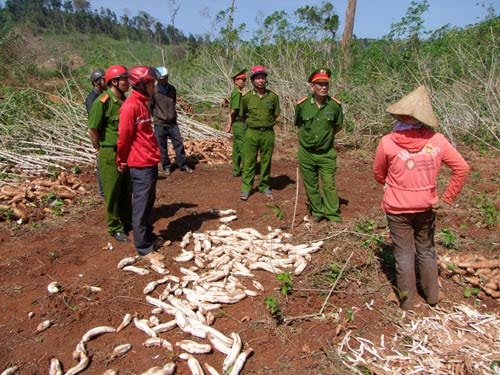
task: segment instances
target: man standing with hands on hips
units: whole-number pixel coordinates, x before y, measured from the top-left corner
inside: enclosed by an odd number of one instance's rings
[[[335,175],[337,167],[337,156],[334,147],[335,135],[342,129],[343,115],[341,104],[336,98],[329,95],[329,84],[331,73],[330,69],[322,68],[314,71],[308,79],[312,93],[303,98],[297,103],[295,113],[295,124],[298,128],[299,147],[298,154],[299,164],[308,200],[309,210],[314,222],[319,222],[325,218],[329,221],[340,222],[339,198],[335,183]]]

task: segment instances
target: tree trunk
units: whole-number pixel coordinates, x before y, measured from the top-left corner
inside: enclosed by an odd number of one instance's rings
[[[232,0],[231,6],[229,12],[228,19],[227,32],[226,53],[226,62],[228,65],[230,61],[230,57],[231,41],[231,33],[233,22],[233,17],[235,2],[235,0]]]
[[[345,24],[342,40],[342,56],[343,54],[342,63],[342,70],[341,74],[344,82],[344,87],[346,86],[345,73],[348,68],[350,64],[351,50],[351,44],[353,33],[355,15],[356,5],[356,0],[349,0],[347,9],[346,13]]]

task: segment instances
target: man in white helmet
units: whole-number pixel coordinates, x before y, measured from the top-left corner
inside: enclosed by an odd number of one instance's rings
[[[176,164],[179,169],[188,173],[192,173],[194,171],[188,166],[183,141],[177,121],[176,100],[176,88],[168,82],[169,73],[166,67],[161,66],[157,68],[159,76],[154,92],[149,104],[150,111],[153,117],[154,129],[160,150],[161,154],[161,159],[160,161],[163,171],[159,171],[159,176],[164,177],[169,176],[172,170],[172,164],[168,154],[168,139],[170,139],[174,148],[176,157]]]

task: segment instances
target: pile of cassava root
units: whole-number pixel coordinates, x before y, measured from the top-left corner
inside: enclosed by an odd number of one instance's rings
[[[254,349],[243,343],[237,332],[223,333],[212,326],[216,319],[213,311],[221,309],[224,304],[235,304],[247,297],[256,296],[264,291],[264,287],[256,278],[255,270],[262,270],[274,273],[291,272],[297,275],[303,272],[311,258],[311,254],[321,250],[323,241],[295,245],[291,243],[292,235],[279,229],[268,228],[268,233],[261,233],[253,228],[231,229],[225,222],[237,215],[235,210],[213,210],[218,215],[222,224],[217,229],[200,233],[186,232],[180,244],[180,253],[172,259],[181,264],[178,275],[171,274],[163,262],[152,261],[146,265],[140,257],[126,257],[119,261],[117,268],[125,272],[130,272],[149,278],[143,290],[146,302],[153,307],[150,317],[139,316],[136,312],[128,312],[117,326],[99,326],[90,328],[76,345],[73,357],[78,363],[64,372],[58,358],[51,358],[49,375],[65,374],[74,375],[91,367],[87,347],[91,341],[104,334],[117,334],[132,324],[145,337],[142,344],[145,348],[160,347],[176,355],[179,360],[185,361],[193,375],[240,374],[247,359]],[[171,361],[153,367],[140,374],[147,375],[173,374],[176,370],[176,364]],[[122,343],[109,352],[110,364],[116,358],[127,355],[133,346],[128,343]],[[220,363],[200,363],[196,355],[208,354],[214,351],[221,353],[224,358]],[[178,329],[194,337],[172,343],[166,332]],[[49,294],[59,293],[64,287],[55,281],[46,286]],[[50,319],[39,323],[37,332],[43,332],[54,324]],[[116,374],[118,370],[108,369],[104,374],[109,375]],[[92,291],[98,293],[101,289],[95,286]]]
[[[39,177],[32,179],[26,179],[22,182],[15,184],[4,183],[0,187],[0,220],[15,218],[18,224],[28,223],[30,212],[36,207],[45,206],[43,209],[44,213],[51,213],[53,209],[50,204],[57,200],[69,205],[79,195],[88,193],[81,183],[75,175],[64,172],[59,173],[55,180]]]
[[[477,296],[481,298],[483,293],[487,294],[495,299],[500,299],[500,259],[488,259],[481,255],[469,254],[457,254],[453,255],[445,255],[440,257],[439,264],[442,274],[446,275],[456,282],[461,283],[466,282],[482,290]]]

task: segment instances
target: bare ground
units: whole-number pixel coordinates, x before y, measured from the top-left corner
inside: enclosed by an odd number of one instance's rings
[[[399,309],[393,300],[394,265],[391,260],[390,243],[380,207],[382,189],[373,182],[370,151],[340,150],[337,183],[341,197],[343,222],[339,224],[321,223],[312,225],[302,219],[307,215],[305,194],[301,182],[297,183],[297,164],[292,150],[280,144],[271,168],[274,197],[271,201],[255,191],[246,203],[239,200],[240,180],[231,176],[230,165],[197,164],[192,175],[176,170],[169,178],[158,182],[155,230],[173,243],[161,251],[167,256],[166,266],[172,275],[182,276],[180,268],[194,265],[175,262],[173,258],[180,253],[180,241],[187,231],[202,232],[218,228],[221,222],[209,211],[213,208],[237,210],[238,219],[228,225],[234,229],[251,227],[263,233],[276,228],[292,234],[294,245],[324,239],[324,247],[312,256],[310,263],[300,276],[293,276],[293,290],[287,297],[280,293],[281,283],[269,272],[255,270],[255,277],[267,289],[255,297],[249,297],[216,311],[214,327],[224,333],[238,332],[245,348],[252,348],[253,352],[243,370],[243,374],[348,374],[356,371],[343,364],[337,348],[347,333],[374,341],[392,336],[408,316]],[[153,273],[143,276],[117,269],[117,264],[122,258],[135,255],[133,244],[118,244],[106,233],[102,205],[95,192],[95,180],[90,172],[80,177],[89,193],[66,207],[64,216],[32,217],[30,223],[19,226],[9,222],[0,223],[0,371],[18,365],[18,374],[46,374],[53,356],[61,361],[65,371],[78,363],[71,356],[83,334],[96,326],[118,326],[127,312],[141,318],[150,318],[152,308],[142,291],[146,284],[162,276]],[[479,254],[490,259],[499,259],[498,221],[487,227],[487,212],[478,206],[478,198],[485,197],[498,206],[499,176],[495,158],[470,151],[464,154],[473,169],[455,210],[439,217],[437,230],[450,229],[456,236],[455,249],[447,249],[438,241],[438,254]],[[177,374],[191,374],[185,361],[178,358],[180,351],[175,342],[192,337],[178,328],[160,335],[174,344],[174,353],[160,348],[146,348],[141,343],[148,337],[132,325],[117,333],[103,335],[86,344],[91,361],[84,374],[101,374],[107,369],[113,369],[120,374],[139,374],[152,367],[172,361],[177,365]],[[464,292],[470,285],[442,274],[440,278],[445,296],[439,307],[451,310],[454,305],[463,304],[485,313],[499,315],[499,301],[483,294],[464,298]],[[207,362],[220,371],[225,357],[216,350],[209,354],[196,356],[202,363]],[[122,357],[111,359],[113,347],[126,343],[132,344],[132,350]],[[272,316],[264,301],[266,297],[274,297],[282,314]],[[432,315],[434,311],[422,302],[412,317]],[[60,293],[49,296],[46,285],[55,280],[62,286]],[[52,326],[37,334],[38,323],[50,319]],[[172,320],[172,316],[157,314],[161,322]],[[357,369],[363,373],[380,373],[366,367]],[[91,292],[89,285],[102,288],[101,292]],[[336,283],[333,269],[342,270]],[[148,267],[143,260],[136,265]],[[158,290],[150,294],[158,297]]]

